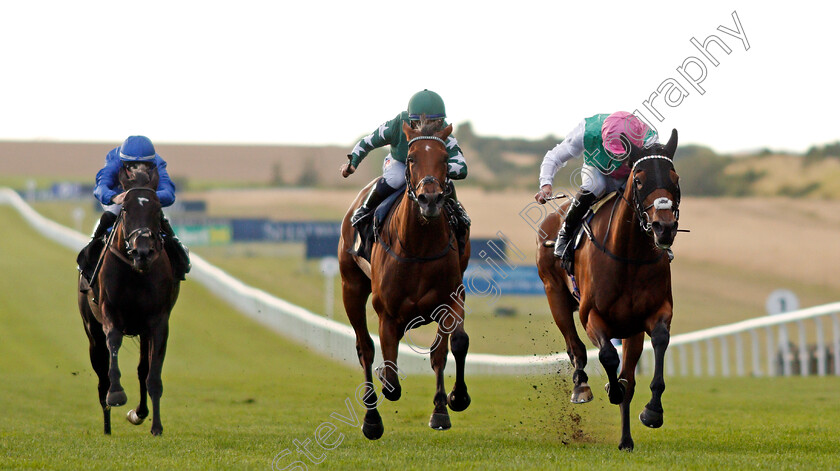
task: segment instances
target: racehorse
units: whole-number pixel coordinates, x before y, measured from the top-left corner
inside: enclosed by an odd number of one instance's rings
[[[430,349],[431,366],[436,375],[436,391],[429,426],[437,431],[451,428],[447,405],[454,411],[464,411],[471,402],[464,379],[464,364],[470,340],[464,329],[464,291],[462,280],[469,258],[470,249],[468,235],[463,253],[459,253],[453,231],[442,208],[446,190],[448,152],[445,143],[452,130],[451,124],[439,132],[424,123],[421,130],[414,130],[405,122],[402,130],[408,139],[409,147],[406,163],[406,188],[400,201],[396,203],[384,223],[377,243],[372,246],[370,264],[353,253],[354,231],[349,218],[362,203],[367,187],[357,196],[343,220],[338,254],[345,310],[355,332],[357,354],[364,371],[365,385],[364,403],[367,409],[362,428],[363,434],[371,441],[380,438],[385,430],[377,407],[378,401],[372,380],[374,347],[366,322],[366,305],[368,297],[372,294],[372,304],[379,317],[380,342],[384,364],[375,370],[383,385],[382,394],[391,401],[399,400],[401,393],[397,357],[399,342],[409,329],[438,321],[436,340]],[[446,395],[443,376],[451,335],[451,350],[456,362],[456,381],[451,393]]]
[[[667,144],[640,148],[621,135],[631,172],[624,189],[604,203],[589,222],[589,232],[575,253],[573,273],[566,273],[549,242],[560,227],[561,218],[555,211],[543,221],[538,238],[537,264],[554,320],[564,336],[569,357],[574,368],[572,403],[586,403],[593,398],[584,369],[587,359],[586,349],[576,331],[573,316],[574,309],[579,309],[579,318],[588,336],[599,350],[599,358],[608,376],[607,391],[611,404],[620,404],[622,431],[619,449],[632,451],[634,444],[630,433],[629,408],[635,389],[635,368],[642,352],[645,332],[650,336],[655,356],[654,376],[650,386],[653,396],[639,416],[643,424],[654,429],[663,425],[662,394],[665,388],[663,373],[664,356],[669,342],[673,309],[669,249],[677,233],[680,199],[679,178],[672,163],[679,139],[674,129]],[[622,360],[611,342],[612,337],[622,339]]]
[[[114,226],[100,261],[99,270],[88,293],[79,292],[78,305],[89,341],[90,360],[99,380],[98,386],[99,400],[103,411],[104,433],[111,434],[110,408],[124,405],[128,401],[120,382],[120,371],[118,365],[118,352],[124,336],[140,335],[140,359],[137,372],[140,384],[140,403],[126,417],[134,425],[140,425],[148,415],[146,391],[152,400],[153,415],[151,431],[153,435],[161,435],[160,402],[162,391],[161,373],[167,344],[169,315],[178,297],[180,280],[175,278],[160,235],[161,206],[155,191],[158,179],[156,169],[133,163],[120,172],[120,181],[126,192],[120,216]],[[80,276],[80,289],[85,280]]]

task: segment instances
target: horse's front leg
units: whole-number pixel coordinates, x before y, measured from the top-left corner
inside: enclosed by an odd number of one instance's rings
[[[662,395],[665,389],[664,376],[664,358],[670,339],[669,325],[670,316],[664,316],[664,319],[657,323],[651,331],[651,341],[654,351],[655,360],[654,371],[654,375],[650,387],[652,394],[651,399],[645,407],[639,417],[642,423],[647,426],[653,428],[660,428],[663,424],[663,410],[661,400]]]
[[[618,368],[620,364],[620,359],[616,348],[612,345],[608,328],[598,312],[593,309],[590,309],[587,316],[586,329],[587,333],[590,338],[599,348],[599,359],[603,366],[608,377],[609,382],[606,386],[610,402],[617,405],[622,403],[624,399],[626,387],[624,386],[625,381],[619,381],[618,376]]]
[[[635,389],[636,382],[635,377],[635,370],[643,349],[644,337],[644,333],[640,333],[632,337],[624,340],[622,344],[622,358],[621,371],[619,377],[619,381],[626,381],[626,390],[624,399],[620,406],[622,429],[619,450],[633,451],[634,443],[631,435],[630,426],[630,416],[629,412]]]
[[[469,346],[469,337],[465,331],[464,326],[464,316],[463,309],[458,304],[456,311],[460,320],[455,327],[450,340],[451,349],[456,362],[456,377],[454,386],[451,392],[447,398],[448,405],[451,410],[458,412],[465,410],[471,404],[471,399],[468,393],[464,378],[465,360]]]
[[[117,328],[110,324],[105,326],[106,334],[106,342],[109,354],[109,366],[108,375],[110,383],[109,389],[106,398],[106,405],[113,407],[123,406],[127,401],[127,397],[121,385],[120,380],[121,375],[118,364],[118,353],[122,343],[123,335]]]
[[[136,408],[129,411],[126,417],[127,420],[134,425],[141,425],[149,414],[147,403],[147,388],[146,384],[149,371],[149,364],[150,358],[149,354],[150,340],[148,334],[142,334],[140,337],[140,356],[137,370],[140,390],[140,400],[139,404]]]
[[[451,426],[451,422],[448,414],[447,405],[447,398],[444,383],[444,371],[448,355],[449,333],[441,322],[438,326],[436,338],[431,348],[430,357],[431,365],[436,377],[436,390],[433,402],[434,404],[434,411],[430,418],[429,426],[436,430],[448,430]]]
[[[397,365],[398,348],[400,340],[404,333],[400,329],[396,322],[390,317],[383,314],[380,318],[380,343],[382,351],[383,360],[383,364],[376,368],[377,377],[382,384],[382,393],[389,401],[397,401],[401,396],[400,374]]]
[[[156,436],[161,435],[163,429],[160,414],[160,401],[163,391],[161,375],[162,375],[162,367],[166,351],[168,336],[168,315],[163,313],[162,318],[158,325],[151,328],[151,334],[149,340],[149,371],[146,381],[146,385],[152,404],[152,422],[151,433]]]

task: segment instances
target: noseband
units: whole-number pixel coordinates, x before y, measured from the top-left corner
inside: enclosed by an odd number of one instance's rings
[[[428,175],[421,179],[414,188],[411,183],[410,162],[407,162],[405,176],[408,197],[414,202],[419,204],[416,192],[422,188],[425,184],[434,183],[438,185],[444,193],[444,196],[448,196],[451,192],[451,187],[449,184],[449,178],[447,177],[445,181],[445,184],[440,182],[435,176]],[[446,144],[444,140],[434,136],[419,136],[412,139],[408,142],[409,149],[414,142],[421,140],[430,140],[438,142],[446,148]]]
[[[132,247],[136,246],[136,242],[138,238],[143,237],[151,238],[154,242],[156,249],[148,263],[154,262],[160,254],[163,241],[161,235],[152,230],[147,226],[135,229],[128,234],[124,238],[126,254],[130,257],[137,251]],[[154,192],[155,190],[148,188],[133,188],[126,191],[126,199],[132,191],[141,190]],[[118,255],[124,261],[131,264],[130,260],[124,259],[120,253],[112,247],[111,251]],[[125,205],[123,204],[122,212],[125,213]],[[125,224],[124,218],[122,223]]]
[[[658,188],[649,191],[643,196],[640,190],[635,183],[638,164],[647,160],[660,159],[668,161],[673,168],[673,160],[663,155],[650,155],[639,159],[634,163],[632,168],[633,182],[632,184],[634,201],[633,206],[640,224],[642,230],[649,234],[652,232],[652,223],[649,215],[647,211],[652,208],[659,209],[670,209],[674,212],[675,222],[679,222],[679,205],[680,199],[679,188],[677,185],[674,192],[672,191],[675,201],[668,200],[667,198],[658,198],[650,205],[643,207],[644,200],[647,196]]]

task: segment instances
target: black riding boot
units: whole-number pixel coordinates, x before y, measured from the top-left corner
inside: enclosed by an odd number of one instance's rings
[[[164,247],[170,260],[173,270],[173,275],[180,280],[186,280],[185,275],[191,271],[191,265],[189,255],[189,249],[181,243],[175,234],[167,218],[161,212],[161,232],[163,233]]]
[[[80,252],[77,257],[78,270],[90,284],[93,272],[105,245],[105,236],[109,228],[111,228],[117,219],[117,215],[107,210],[101,217],[95,229],[91,240]]]
[[[372,213],[374,209],[396,190],[396,189],[387,184],[384,178],[380,178],[370,191],[363,205],[359,207],[350,219],[351,225],[355,227]]]
[[[567,213],[562,227],[559,232],[554,251],[555,256],[561,258],[567,262],[571,260],[572,256],[572,251],[567,249],[584,216],[592,205],[598,199],[595,195],[589,192],[579,192],[572,201]]]
[[[466,211],[457,198],[454,183],[450,181],[449,184],[450,188],[450,192],[444,204],[450,215],[450,223],[455,231],[456,239],[458,244],[459,252],[462,253],[465,248],[466,240],[466,234],[471,224],[471,220]]]

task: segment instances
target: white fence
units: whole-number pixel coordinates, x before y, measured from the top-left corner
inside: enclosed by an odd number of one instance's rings
[[[731,375],[730,340],[735,342],[734,372],[742,376],[746,371],[743,335],[748,332],[751,340],[752,375],[827,373],[840,374],[840,347],[840,324],[838,318],[840,302],[767,318],[760,318],[692,333],[673,336],[666,357],[666,373],[675,374],[675,354],[679,361],[681,374]],[[196,281],[248,317],[283,336],[304,345],[325,357],[358,367],[355,345],[355,334],[351,328],[244,284],[193,253],[190,279]],[[522,356],[510,356],[471,353],[467,356],[466,369],[469,374],[519,375],[551,373],[570,366],[565,354]],[[0,189],[0,204],[8,204],[15,208],[33,228],[43,235],[73,250],[79,250],[87,243],[88,237],[43,217],[22,200],[17,193],[9,189]],[[813,372],[806,354],[804,320],[812,319],[816,327],[817,351],[826,351],[822,318],[831,315],[833,328],[833,356],[819,355]],[[432,374],[429,357],[415,352],[407,344],[400,344],[399,370],[408,374]],[[785,341],[782,346],[781,356],[774,340],[773,327],[782,329],[789,324],[797,324],[799,328],[799,355],[794,355]],[[589,350],[587,371],[591,374],[602,373],[597,350]],[[647,341],[640,368],[650,371],[652,348]],[[688,369],[690,348],[693,353],[693,369]],[[381,364],[382,359],[378,348],[374,365]],[[702,366],[704,352],[707,367],[704,374]],[[763,349],[758,336],[763,334],[765,340]],[[450,370],[454,365],[454,358],[449,354]],[[373,335],[376,346],[379,338]],[[715,344],[721,353],[716,355]],[[801,363],[795,368],[794,361]]]

